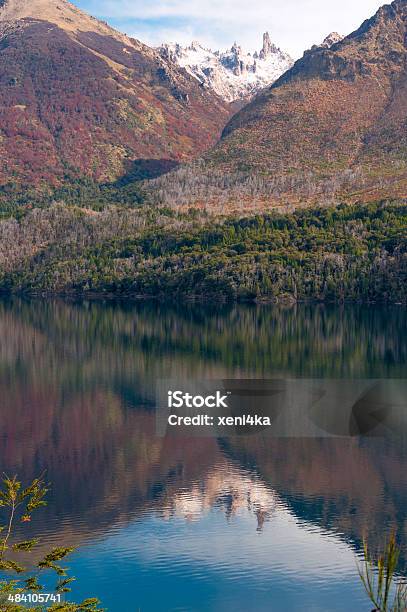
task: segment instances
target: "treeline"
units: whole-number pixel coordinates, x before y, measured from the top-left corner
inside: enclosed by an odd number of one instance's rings
[[[9,219],[0,223],[0,289],[8,292],[130,295],[168,300],[273,301],[294,301],[309,300],[407,303],[407,202],[383,202],[374,204],[300,210],[287,214],[270,213],[244,218],[214,219],[194,210],[184,213],[144,206],[131,209],[112,206],[98,212],[60,205],[30,212],[21,219]]]
[[[136,175],[131,175],[113,183],[98,183],[90,178],[75,178],[66,175],[64,183],[60,186],[41,190],[35,187],[25,188],[12,183],[0,186],[0,219],[6,219],[12,217],[21,218],[34,208],[46,208],[58,202],[68,202],[72,205],[99,211],[110,205],[117,205],[129,207],[135,207],[141,205],[145,199],[145,194]],[[146,178],[142,174],[141,178]]]

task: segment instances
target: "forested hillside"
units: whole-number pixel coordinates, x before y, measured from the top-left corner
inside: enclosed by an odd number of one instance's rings
[[[297,211],[289,214],[272,213],[237,219],[215,219],[195,210],[184,213],[144,206],[132,208],[108,206],[98,211],[60,204],[42,209],[35,209],[18,218],[10,218],[0,222],[0,287],[3,292],[52,293],[65,294],[110,294],[171,300],[203,300],[288,301],[301,300],[383,302],[407,302],[407,202],[401,201]]]

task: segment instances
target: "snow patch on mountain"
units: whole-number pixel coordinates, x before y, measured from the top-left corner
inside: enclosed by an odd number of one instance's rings
[[[328,48],[332,47],[333,45],[338,43],[341,42],[344,38],[344,36],[336,32],[331,32],[324,40],[321,45],[322,46]]]
[[[331,32],[323,41],[322,43],[313,45],[312,47],[304,52],[304,55],[322,48],[330,49],[329,48],[342,41],[345,37],[336,32]]]
[[[245,52],[236,42],[228,51],[213,51],[204,47],[200,43],[195,41],[188,47],[183,47],[178,44],[164,44],[158,49],[161,55],[166,59],[176,63],[185,69],[204,86],[210,88],[226,101],[233,102],[249,98],[260,90],[274,82],[294,64],[293,59],[271,42],[268,32],[263,35],[263,45],[261,50],[252,54]]]

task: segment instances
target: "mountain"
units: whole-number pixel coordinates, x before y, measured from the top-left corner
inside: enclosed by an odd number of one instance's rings
[[[206,87],[211,89],[228,102],[234,102],[238,100],[246,100],[265,87],[271,84],[293,65],[293,60],[288,54],[282,51],[271,42],[268,32],[263,35],[263,46],[259,52],[247,53],[236,43],[228,51],[211,51],[195,41],[188,47],[183,47],[178,44],[164,44],[158,50],[163,57],[179,65]]]
[[[210,90],[204,88],[184,70],[166,60],[155,50],[118,32],[83,12],[66,0],[0,0],[0,186],[58,184],[66,177],[90,177],[98,181],[112,181],[134,171],[156,174],[180,160],[187,160],[202,152],[216,141],[231,112],[230,107]]]
[[[314,51],[321,48],[330,48],[334,45],[342,41],[345,37],[336,32],[331,32],[322,42],[322,43],[318,45],[316,44],[312,46],[310,50],[304,52],[304,53],[308,53],[310,51]]]
[[[246,205],[255,201],[276,205],[368,200],[407,196],[407,0],[396,0],[392,4],[381,7],[374,17],[364,22],[358,30],[329,47],[321,46],[311,49],[271,86],[256,96],[253,101],[233,116],[224,130],[221,142],[190,170],[182,169],[185,193],[181,194],[176,174],[169,176],[166,187],[168,194],[177,195],[177,202],[213,202],[223,206]]]
[[[333,46],[333,45],[342,41],[344,37],[345,36],[343,36],[336,32],[331,32],[323,41],[321,46],[329,48]]]

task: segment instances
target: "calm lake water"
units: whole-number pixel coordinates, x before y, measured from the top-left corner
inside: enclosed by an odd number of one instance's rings
[[[0,468],[27,481],[45,470],[52,487],[48,505],[24,528],[40,535],[45,549],[53,545],[75,545],[77,550],[68,563],[76,579],[72,600],[96,595],[110,612],[158,612],[369,611],[371,607],[357,577],[356,560],[364,533],[373,546],[379,545],[385,535],[396,529],[402,548],[407,540],[407,442],[402,439],[275,439],[259,436],[225,438],[159,438],[155,436],[155,383],[158,378],[266,378],[270,377],[407,378],[407,314],[404,308],[299,306],[287,308],[243,306],[170,308],[160,305],[0,301]]]

